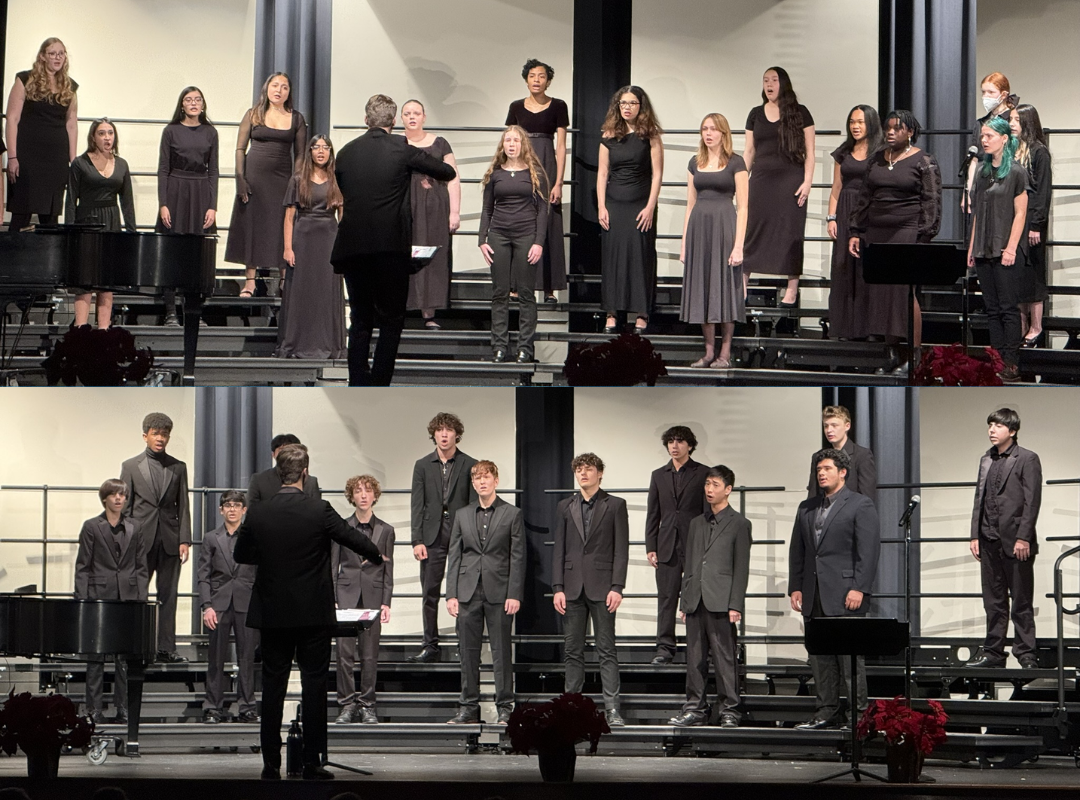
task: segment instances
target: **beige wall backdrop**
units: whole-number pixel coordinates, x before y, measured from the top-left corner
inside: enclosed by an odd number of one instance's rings
[[[313,389],[274,389],[274,432],[293,432],[310,448],[311,472],[318,477],[322,488],[339,493],[326,497],[344,517],[353,511],[341,494],[348,477],[358,474],[372,474],[385,489],[409,490],[415,461],[435,449],[427,433],[428,422],[441,411],[458,414],[466,429],[460,448],[474,458],[494,460],[500,471],[500,490],[514,489],[516,469],[515,406],[514,389],[369,389],[358,391],[345,388]],[[395,527],[396,539],[395,593],[420,593],[419,568],[408,545],[411,535],[409,494],[384,494],[375,510],[377,516]],[[397,598],[393,605],[393,618],[385,633],[396,635],[419,633],[422,629],[419,599]],[[440,608],[439,624],[444,633],[454,633],[453,620]],[[513,504],[512,494],[503,497]]]
[[[188,463],[190,480],[193,461],[195,390],[175,388],[141,391],[118,389],[57,388],[43,389],[27,388],[0,392],[0,414],[12,457],[0,461],[0,538],[0,592],[8,592],[21,585],[36,584],[42,589],[41,569],[42,545],[20,544],[8,540],[42,538],[43,492],[8,489],[13,486],[94,486],[94,492],[51,491],[48,495],[48,539],[68,542],[48,546],[48,583],[44,588],[51,592],[73,592],[78,535],[83,521],[103,512],[95,490],[105,479],[119,477],[121,462],[144,451],[141,423],[147,413],[158,411],[168,414],[175,424],[167,452]],[[190,600],[181,597],[178,610],[178,633],[190,633]],[[191,560],[181,571],[180,587],[191,586]]]
[[[1039,453],[1045,480],[1080,478],[1080,421],[1075,412],[1080,394],[1076,389],[1054,388],[1020,392],[1004,389],[921,389],[920,398],[921,475],[924,482],[975,481],[981,456],[988,448],[986,416],[997,408],[1011,407],[1021,415],[1021,428],[1018,439],[1022,446]],[[1046,542],[1048,536],[1076,536],[1080,519],[1077,485],[1044,486],[1037,529],[1041,548],[1035,562],[1035,604],[1038,636],[1056,636],[1054,602],[1044,595],[1053,591],[1052,569],[1055,558],[1076,542]],[[923,592],[981,592],[979,565],[970,554],[966,541],[922,545],[921,552]],[[920,512],[923,538],[969,537],[974,489],[928,489],[922,492]],[[921,606],[924,635],[970,636],[977,639],[985,634],[985,619],[980,598],[923,600]],[[1074,592],[1077,584],[1077,560],[1066,563],[1066,585]],[[1077,636],[1077,618],[1067,618],[1066,635]]]

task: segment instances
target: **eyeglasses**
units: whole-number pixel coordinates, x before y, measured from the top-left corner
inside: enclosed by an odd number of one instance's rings
[[[619,106],[624,108],[628,108],[640,105],[640,102],[636,101],[619,101]]]
[[[62,58],[66,56],[66,51],[60,51],[58,52],[46,52],[45,55],[46,57],[51,59]]]
[[[241,509],[245,507],[243,504],[235,502],[228,502],[221,505],[222,509]]]

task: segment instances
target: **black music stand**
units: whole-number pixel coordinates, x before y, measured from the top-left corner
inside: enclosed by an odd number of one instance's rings
[[[915,361],[913,308],[918,286],[951,286],[966,276],[967,266],[967,254],[953,245],[941,243],[900,243],[874,244],[864,245],[861,252],[864,281],[869,284],[907,285],[909,289],[907,309],[908,319],[908,343],[911,350],[911,356],[908,361],[908,372],[909,384],[913,382]],[[963,280],[963,324],[962,337],[966,347],[969,336],[967,281]]]
[[[857,656],[872,656],[895,655],[909,646],[909,624],[890,618],[874,618],[857,616],[807,618],[805,625],[805,643],[808,653],[815,656],[848,655],[851,661],[851,683],[849,691],[851,766],[847,769],[812,782],[819,783],[852,774],[857,782],[864,776],[885,782],[885,777],[860,769],[861,749],[857,734],[858,723],[857,690]]]
[[[361,633],[369,629],[379,617],[382,609],[356,609],[362,612],[363,617],[359,620],[346,622],[338,621],[332,630],[334,637],[354,637],[358,638]],[[322,766],[330,766],[361,775],[370,776],[375,773],[367,769],[354,767],[330,761],[328,752],[323,754]],[[300,719],[299,707],[296,719]]]

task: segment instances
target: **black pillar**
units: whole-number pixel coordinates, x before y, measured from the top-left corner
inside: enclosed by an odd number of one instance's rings
[[[571,231],[569,271],[571,275],[598,275],[600,271],[600,228],[597,220],[596,187],[600,131],[611,95],[619,88],[630,83],[631,65],[632,3],[625,0],[576,0],[574,5],[573,92],[572,122],[577,131],[573,141],[571,176],[574,185],[571,194]],[[600,284],[586,284],[571,280],[570,299],[573,303],[597,303],[600,299]],[[594,331],[598,329],[593,313],[571,313],[569,327],[570,331]]]
[[[330,133],[330,106],[332,6],[331,0],[259,0],[256,13],[255,52],[253,82],[254,100],[267,76],[277,71],[287,72],[291,79],[294,108],[304,115],[312,135]]]

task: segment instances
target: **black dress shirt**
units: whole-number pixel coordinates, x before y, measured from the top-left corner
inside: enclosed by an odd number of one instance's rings
[[[595,493],[592,498],[587,500],[582,496],[581,500],[582,510],[583,531],[586,541],[588,538],[591,524],[591,520],[596,498]]]
[[[999,540],[998,528],[999,520],[997,504],[990,500],[1001,491],[1004,469],[1007,460],[1014,452],[1016,445],[1015,440],[1003,454],[995,448],[991,453],[992,462],[987,474],[983,495],[982,520],[980,531],[980,536],[990,541]]]

